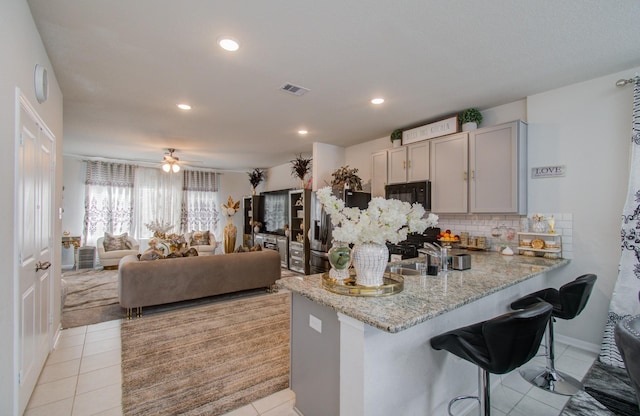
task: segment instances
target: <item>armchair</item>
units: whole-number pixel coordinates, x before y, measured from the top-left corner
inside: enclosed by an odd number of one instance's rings
[[[98,259],[101,265],[106,269],[117,269],[120,259],[128,255],[137,255],[139,251],[139,243],[133,237],[129,236],[127,238],[131,244],[131,250],[116,250],[106,251],[104,247],[104,237],[97,238],[97,245]]]

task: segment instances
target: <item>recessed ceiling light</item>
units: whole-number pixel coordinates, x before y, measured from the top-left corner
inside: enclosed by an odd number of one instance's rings
[[[297,132],[301,135],[305,135],[308,134],[308,131],[303,129],[302,129]]]
[[[232,38],[227,36],[223,36],[218,38],[218,44],[224,49],[228,51],[237,51],[239,48],[239,42]]]
[[[372,104],[378,105],[384,103],[385,100],[383,98],[379,98],[379,97],[377,98],[373,98],[371,101]]]
[[[177,104],[177,107],[183,110],[190,110],[191,108],[191,106],[187,104],[181,103],[182,104]]]

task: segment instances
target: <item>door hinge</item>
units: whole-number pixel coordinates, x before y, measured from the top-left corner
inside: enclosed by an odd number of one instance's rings
[[[20,132],[19,143],[21,145],[25,144],[24,143],[24,133],[22,132]]]
[[[21,385],[22,383],[22,371],[19,371],[18,374],[18,384]]]

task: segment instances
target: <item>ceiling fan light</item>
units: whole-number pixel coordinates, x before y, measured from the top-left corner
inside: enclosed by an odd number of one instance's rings
[[[171,168],[171,165],[168,163],[164,163],[162,166],[163,171],[168,172],[166,173],[170,172]]]
[[[171,168],[174,173],[178,173],[180,170],[180,166],[177,164],[173,164]]]

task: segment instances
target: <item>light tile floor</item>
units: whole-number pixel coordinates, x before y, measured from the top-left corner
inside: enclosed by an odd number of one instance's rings
[[[49,356],[27,408],[25,416],[88,416],[92,415],[109,416],[122,415],[121,402],[120,321],[115,320],[99,324],[63,330],[55,350]],[[492,390],[492,414],[498,416],[558,416],[569,397],[551,394],[531,386],[522,380],[517,371],[500,377],[501,383]],[[287,389],[230,412],[225,416],[300,416],[293,408],[296,394]],[[581,380],[597,355],[570,346],[558,344],[556,348],[557,368]],[[544,365],[544,357],[536,357],[531,362]]]

